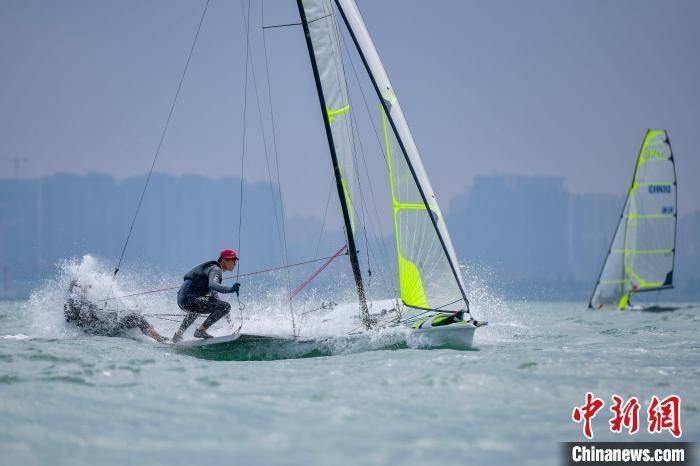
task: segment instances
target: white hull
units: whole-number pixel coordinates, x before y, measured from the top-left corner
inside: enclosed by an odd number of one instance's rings
[[[235,333],[235,334],[223,336],[204,339],[182,340],[173,344],[182,347],[202,347],[220,344],[225,343],[229,343],[235,341],[240,337],[241,333]]]
[[[370,331],[339,337],[330,337],[311,339],[266,335],[256,335],[240,333],[207,339],[184,340],[172,345],[181,351],[209,359],[230,360],[234,359],[241,360],[282,359],[317,356],[325,356],[377,349],[397,349],[404,348],[469,350],[472,346],[474,333],[476,329],[474,325],[467,323],[462,324],[458,323],[444,326],[412,329],[405,333],[401,332],[391,335],[379,345],[375,339],[380,334]]]
[[[246,334],[238,332],[230,335],[220,336],[203,339],[195,339],[183,340],[173,344],[182,347],[199,348],[226,344],[230,344],[236,342],[243,342],[247,343],[254,342],[275,342],[277,343],[284,342],[305,343],[309,341],[290,337],[272,335],[250,334]]]
[[[451,324],[451,325],[423,328],[412,330],[407,342],[411,347],[422,348],[447,348],[463,350],[471,348],[476,327],[470,324]]]
[[[596,310],[607,310],[623,312],[627,311],[656,312],[667,312],[674,311],[680,309],[687,308],[691,308],[694,306],[684,306],[662,305],[658,304],[654,305],[644,305],[632,304],[622,309],[615,307],[601,307]]]

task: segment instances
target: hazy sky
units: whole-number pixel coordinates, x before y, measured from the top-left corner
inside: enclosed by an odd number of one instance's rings
[[[357,1],[402,104],[436,191],[444,207],[471,184],[475,175],[497,173],[563,175],[571,191],[625,193],[644,132],[648,127],[668,129],[677,161],[681,213],[700,208],[700,163],[698,156],[700,113],[700,4],[697,0],[537,1]],[[205,1],[199,0],[78,1],[0,0],[0,177],[14,177],[13,157],[27,157],[20,176],[33,177],[61,171],[110,173],[119,176],[145,173],[150,165]],[[169,173],[196,173],[215,176],[241,174],[244,31],[240,0],[212,0],[156,168]],[[298,26],[266,30],[283,192],[292,213],[320,213],[304,198],[326,198],[330,168],[305,42]],[[253,89],[248,92],[248,132],[245,170],[247,180],[267,180]],[[266,95],[259,0],[254,0],[251,36],[256,76],[261,95]],[[289,0],[265,0],[265,25],[298,22],[296,2]]]

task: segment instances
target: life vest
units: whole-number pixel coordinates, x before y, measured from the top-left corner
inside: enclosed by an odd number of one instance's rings
[[[208,261],[196,266],[184,275],[183,280],[191,282],[188,295],[190,296],[197,297],[205,296],[209,291],[209,277],[206,270],[213,265],[220,267],[218,261]]]

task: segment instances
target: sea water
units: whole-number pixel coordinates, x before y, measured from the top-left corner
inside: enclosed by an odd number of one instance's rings
[[[483,301],[478,317],[491,321],[488,326],[477,330],[472,351],[411,349],[372,342],[357,346],[341,346],[322,357],[252,361],[220,360],[178,351],[170,345],[158,344],[134,332],[121,337],[89,336],[63,322],[61,302],[48,288],[33,295],[30,301],[0,302],[0,464],[119,464],[356,465],[360,464],[443,465],[559,464],[560,442],[583,440],[582,425],[571,420],[573,407],[583,405],[588,391],[607,403],[592,422],[595,441],[674,441],[671,433],[648,434],[645,413],[651,397],[681,396],[682,441],[700,440],[700,309],[696,307],[661,313],[589,311],[583,302]],[[635,435],[609,432],[611,395],[641,400],[640,432]],[[156,328],[170,335],[178,322],[152,320]],[[243,325],[263,325],[254,320],[255,306],[249,303]],[[340,317],[331,313],[319,319],[327,323]],[[226,333],[226,323],[220,324],[217,332]]]

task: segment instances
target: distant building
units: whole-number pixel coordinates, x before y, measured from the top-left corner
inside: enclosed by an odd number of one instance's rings
[[[476,177],[473,187],[450,203],[446,219],[459,257],[482,271],[481,276],[507,297],[587,299],[601,267],[622,208],[623,197],[603,194],[572,194],[566,191],[562,177],[544,176],[492,175]],[[41,280],[54,276],[58,262],[89,253],[115,263],[127,234],[144,183],[143,176],[117,180],[105,174],[59,174],[36,180],[0,179],[0,298],[26,295]],[[151,181],[125,258],[125,266],[143,264],[177,276],[195,263],[210,257],[222,246],[238,247],[239,179],[212,179],[199,176],[173,176],[155,173]],[[242,266],[249,270],[281,265],[282,251],[268,184],[246,184],[241,244]],[[700,211],[679,219],[676,264],[676,298],[700,296]],[[313,258],[321,227],[321,219],[311,218],[287,218],[289,261]],[[322,251],[333,253],[343,242],[341,230],[327,226]],[[301,267],[297,280],[302,280],[313,271]],[[392,239],[385,238],[388,250],[392,250]],[[388,258],[391,266],[396,258]]]
[[[550,297],[586,299],[594,285],[607,252],[624,202],[624,196],[600,194],[572,194],[565,190],[563,178],[549,176],[490,175],[476,177],[473,186],[467,193],[454,199],[450,204],[447,221],[456,249],[463,260],[481,267],[494,286],[511,296],[545,298]],[[700,211],[680,219],[678,228],[676,298],[681,300],[683,296],[700,296]]]

